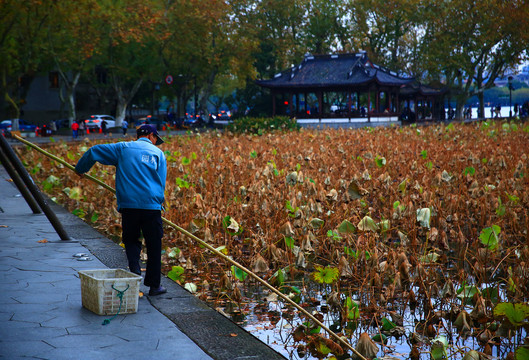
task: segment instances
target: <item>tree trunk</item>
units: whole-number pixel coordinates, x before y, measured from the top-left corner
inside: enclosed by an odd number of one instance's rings
[[[479,91],[478,96],[479,101],[478,114],[478,118],[485,118],[484,103],[484,93],[483,91]]]
[[[20,118],[20,110],[13,98],[9,95],[7,76],[7,70],[3,67],[2,72],[1,85],[3,101],[5,101],[7,110],[4,116],[6,118]],[[11,107],[11,109],[8,108]]]
[[[72,92],[68,91],[67,93],[68,109],[68,113],[69,125],[71,126],[76,119],[77,115],[76,116],[75,97],[73,90]]]
[[[140,87],[143,81],[143,77],[140,77],[127,95],[123,89],[122,84],[114,78],[114,89],[116,94],[117,102],[116,108],[115,127],[121,127],[121,125],[126,116],[127,107],[129,103],[135,95]]]
[[[62,78],[65,87],[66,93],[66,100],[68,107],[68,113],[69,125],[71,126],[76,120],[75,91],[78,83],[82,72],[76,72],[71,80],[69,78],[67,74],[63,72],[62,68],[57,63],[57,67],[61,78]],[[61,96],[61,101],[64,102],[64,100]]]
[[[462,120],[463,118],[463,112],[466,99],[460,96],[459,95],[456,99],[456,113],[455,118],[459,120]]]
[[[71,82],[72,83],[68,83],[66,87],[68,104],[68,112],[69,124],[72,125],[72,123],[77,120],[76,119],[77,115],[76,116],[75,94],[76,88],[81,74],[79,71],[74,77]]]
[[[127,105],[128,105],[126,99],[125,100],[123,97],[119,98],[118,99],[118,100],[116,108],[116,118],[115,116],[116,122],[116,127],[120,127],[122,123],[124,118],[126,117]]]

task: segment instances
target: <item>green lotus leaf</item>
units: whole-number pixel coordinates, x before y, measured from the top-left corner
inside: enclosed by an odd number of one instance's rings
[[[500,303],[495,306],[493,312],[495,316],[504,316],[515,326],[519,326],[525,323],[525,322],[529,317],[529,304],[523,303],[515,303],[517,304],[509,303]]]
[[[339,233],[346,234],[354,233],[356,229],[354,225],[350,222],[348,220],[344,220],[338,227],[337,230]]]

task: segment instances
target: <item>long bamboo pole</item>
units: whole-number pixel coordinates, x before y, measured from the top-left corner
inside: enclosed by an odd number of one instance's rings
[[[331,330],[315,317],[306,310],[278,290],[256,274],[237,262],[216,249],[208,243],[175,224],[162,216],[162,221],[200,244],[220,257],[249,274],[249,275],[271,291],[278,295],[282,299],[294,307],[327,332],[331,336],[351,351],[362,360],[368,360],[355,349],[346,341]],[[12,135],[15,139],[27,145],[48,157],[60,163],[75,172],[75,167],[68,163],[64,160],[48,152],[36,145],[16,135]],[[84,177],[94,182],[115,194],[115,189],[96,178],[87,174],[83,174]]]

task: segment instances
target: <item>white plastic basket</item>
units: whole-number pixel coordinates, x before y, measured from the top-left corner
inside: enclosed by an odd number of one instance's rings
[[[139,293],[139,288],[142,277],[138,275],[122,269],[103,269],[99,270],[85,270],[79,271],[79,275],[81,282],[82,305],[86,308],[99,315],[114,315],[118,313],[122,314],[133,313],[137,312]],[[122,300],[118,295],[120,291],[123,292]]]

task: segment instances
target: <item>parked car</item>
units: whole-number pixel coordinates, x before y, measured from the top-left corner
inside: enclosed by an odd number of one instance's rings
[[[196,116],[189,115],[188,117],[187,115],[184,121],[184,126],[189,127],[201,127],[205,126],[205,123],[201,116],[199,115],[195,117]]]
[[[99,130],[100,127],[101,129],[101,124],[104,119],[107,123],[107,128],[111,128],[115,127],[115,118],[109,115],[91,115],[85,120],[85,127],[90,130]]]
[[[70,127],[69,123],[69,119],[67,118],[63,118],[65,119],[60,119],[54,120],[56,125],[57,129],[64,128],[68,128]]]
[[[21,131],[28,132],[33,132],[36,130],[37,126],[33,124],[31,124],[22,119],[18,119],[19,126],[19,130]],[[12,130],[12,125],[13,119],[10,119],[0,122],[0,130],[1,130],[3,134],[10,135],[10,134]]]
[[[228,111],[224,110],[220,110],[216,117],[216,120],[223,121],[230,121],[231,119],[231,113],[228,109]]]

